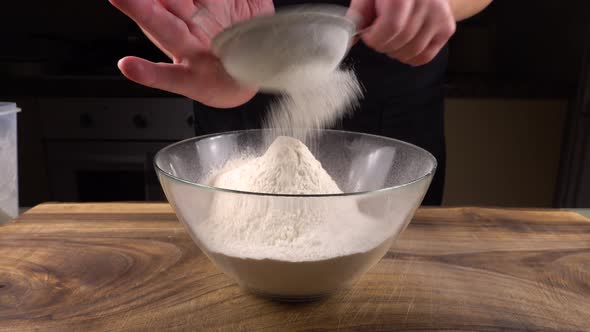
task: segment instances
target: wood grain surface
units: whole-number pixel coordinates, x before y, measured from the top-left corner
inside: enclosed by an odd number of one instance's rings
[[[387,255],[352,288],[321,301],[302,304],[282,304],[255,297],[243,291],[214,267],[193,243],[166,204],[46,204],[33,209],[11,224],[0,227],[0,331],[200,331],[204,330],[251,331],[259,330],[280,331],[422,331],[426,330],[513,331],[590,331],[590,221],[573,212],[487,209],[475,208],[421,209],[411,224]]]

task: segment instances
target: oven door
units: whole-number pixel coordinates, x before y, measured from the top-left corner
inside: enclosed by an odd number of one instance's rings
[[[171,142],[106,142],[102,141],[70,142],[48,142],[50,194],[53,200],[59,201],[78,202],[125,201],[161,201],[165,199],[153,167],[153,158],[156,152]]]

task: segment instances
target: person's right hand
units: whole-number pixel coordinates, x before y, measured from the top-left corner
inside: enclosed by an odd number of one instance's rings
[[[351,0],[351,12],[358,15],[362,18],[360,26],[364,31],[361,36],[362,40],[370,47],[381,53],[385,54],[394,59],[413,66],[423,65],[433,60],[454,33],[456,26],[451,0]],[[465,0],[464,2],[481,3],[483,1]]]
[[[120,60],[118,64],[120,70],[128,79],[143,85],[179,94],[213,107],[226,108],[238,106],[250,100],[257,92],[256,88],[246,87],[233,80],[224,69],[219,59],[211,53],[211,41],[214,36],[230,25],[260,15],[274,13],[274,6],[271,0],[108,0],[116,7],[136,22],[152,42],[172,59],[173,63],[155,63],[136,57],[128,56]]]

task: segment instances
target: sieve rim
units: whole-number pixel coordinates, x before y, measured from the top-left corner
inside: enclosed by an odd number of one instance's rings
[[[211,46],[212,53],[220,59],[223,55],[224,46],[236,36],[245,34],[255,29],[266,26],[278,24],[286,24],[285,20],[290,20],[289,22],[305,19],[305,20],[316,19],[337,25],[348,31],[351,37],[357,32],[357,25],[353,19],[346,16],[347,7],[335,5],[309,5],[303,5],[286,7],[272,14],[260,16],[241,22],[235,24],[225,29],[213,38]]]

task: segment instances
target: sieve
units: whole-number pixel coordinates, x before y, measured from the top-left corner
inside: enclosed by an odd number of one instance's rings
[[[214,38],[212,44],[212,51],[221,61],[226,71],[239,82],[268,91],[283,91],[288,89],[294,81],[299,84],[309,78],[310,71],[315,74],[332,71],[338,67],[350,48],[356,32],[355,20],[347,14],[348,8],[340,6],[324,5],[306,5],[287,8],[277,12],[273,15],[257,17],[250,20],[238,23],[226,29]]]

